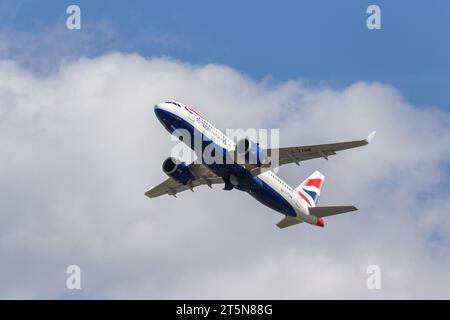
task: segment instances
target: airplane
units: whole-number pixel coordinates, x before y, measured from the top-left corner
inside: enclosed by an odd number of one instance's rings
[[[144,195],[152,198],[167,194],[174,196],[183,191],[195,188],[202,185],[224,184],[224,190],[236,189],[246,192],[261,203],[285,216],[277,225],[280,229],[304,222],[315,226],[324,227],[324,217],[359,210],[353,206],[316,206],[324,181],[325,176],[316,170],[296,188],[292,188],[275,174],[271,169],[271,155],[278,156],[278,166],[294,163],[317,158],[327,158],[336,152],[369,144],[375,136],[375,130],[364,139],[344,142],[327,144],[264,149],[247,137],[235,142],[207,121],[192,107],[176,101],[169,101],[156,104],[153,108],[157,118],[170,133],[176,136],[193,150],[201,162],[188,164],[170,156],[163,162],[162,171],[170,177],[160,184],[149,189]],[[204,151],[208,146],[219,152],[219,158],[225,161],[205,161],[205,155]],[[194,141],[193,136],[201,136],[200,148],[196,147]],[[182,129],[191,136],[186,138],[179,134]]]

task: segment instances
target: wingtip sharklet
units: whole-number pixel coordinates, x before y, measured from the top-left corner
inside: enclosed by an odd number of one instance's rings
[[[371,142],[374,138],[376,134],[376,131],[372,131],[365,139],[365,140],[367,143],[367,144],[371,143]]]

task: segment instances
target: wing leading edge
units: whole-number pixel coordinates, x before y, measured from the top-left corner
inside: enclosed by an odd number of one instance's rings
[[[176,194],[190,189],[192,192],[195,187],[202,185],[208,185],[210,188],[212,184],[217,184],[224,183],[223,179],[212,172],[205,166],[202,164],[190,164],[188,167],[195,179],[192,180],[190,184],[184,185],[178,182],[171,178],[166,179],[166,180],[158,185],[151,188],[144,194],[151,198],[154,198],[166,194],[176,196]]]

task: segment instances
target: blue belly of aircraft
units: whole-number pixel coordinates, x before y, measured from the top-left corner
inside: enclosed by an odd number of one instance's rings
[[[280,213],[291,216],[296,216],[295,211],[288,201],[282,197],[279,193],[261,179],[253,176],[244,168],[237,164],[233,163],[226,163],[220,164],[214,163],[210,164],[204,163],[210,170],[225,180],[232,174],[240,177],[240,185],[242,181],[242,187],[235,187],[240,190],[248,192],[250,195],[263,204]],[[171,133],[177,129],[183,129],[190,132],[192,144],[189,146],[193,149],[194,135],[202,135],[193,125],[181,118],[165,110],[157,109],[155,112],[159,120],[167,130]],[[208,140],[204,141],[202,138],[202,150],[214,141]],[[216,149],[221,149],[224,155],[228,152],[224,149],[216,145]]]

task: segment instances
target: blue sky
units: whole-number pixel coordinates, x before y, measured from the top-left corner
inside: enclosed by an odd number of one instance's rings
[[[32,1],[1,1],[0,28],[16,32],[41,33],[50,28],[61,28],[64,33],[65,9],[70,4],[77,4],[81,7],[83,28],[77,35],[67,30],[68,37],[77,37],[81,33],[89,33],[92,25],[102,21],[114,32],[106,44],[99,39],[98,46],[94,45],[80,52],[93,56],[109,51],[137,52],[144,56],[166,56],[196,64],[214,63],[225,64],[237,69],[257,80],[269,75],[276,81],[301,78],[312,84],[324,83],[340,88],[359,80],[378,81],[394,85],[414,105],[430,105],[450,109],[450,82],[447,77],[450,72],[450,45],[448,39],[450,28],[450,3],[445,1],[285,1],[188,1],[68,1],[48,0],[44,2]],[[366,27],[366,9],[369,4],[378,4],[382,11],[382,31],[369,31]]]

